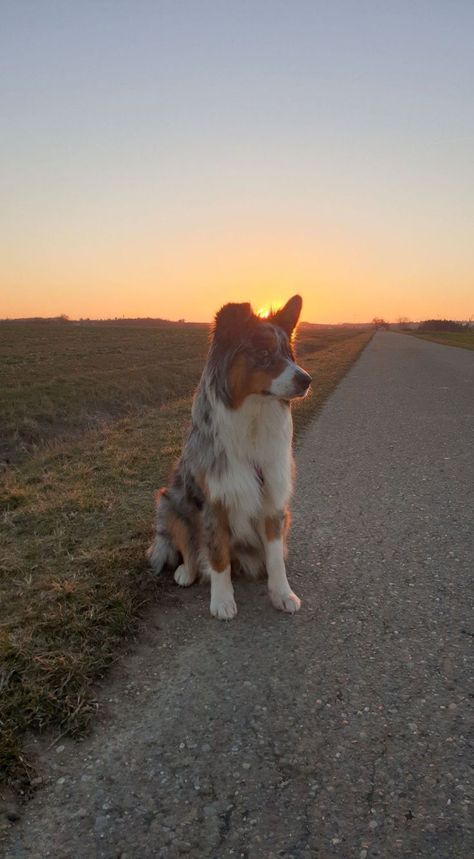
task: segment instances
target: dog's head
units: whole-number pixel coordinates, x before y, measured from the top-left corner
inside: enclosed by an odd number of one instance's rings
[[[215,378],[219,381],[218,390],[229,407],[238,408],[249,394],[288,400],[306,395],[312,378],[296,364],[292,344],[292,337],[301,312],[302,298],[296,294],[282,308],[263,319],[256,315],[248,303],[225,305],[216,315],[210,356]]]

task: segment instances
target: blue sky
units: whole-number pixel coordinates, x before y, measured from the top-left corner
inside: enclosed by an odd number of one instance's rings
[[[4,285],[0,316],[63,312],[78,315],[156,315],[208,319],[222,300],[251,300],[258,304],[302,291],[309,319],[328,321],[388,316],[474,315],[474,109],[474,4],[465,2],[250,2],[17,2],[3,3],[0,60],[0,176],[4,203],[0,217],[3,247],[0,275]]]

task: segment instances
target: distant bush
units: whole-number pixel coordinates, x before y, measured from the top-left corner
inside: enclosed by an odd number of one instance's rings
[[[469,326],[464,323],[452,320],[442,319],[433,319],[427,320],[421,322],[418,327],[418,331],[450,331],[454,332],[466,330]]]
[[[371,324],[377,329],[381,329],[388,330],[390,329],[390,325],[387,321],[382,318],[374,317],[372,320]]]

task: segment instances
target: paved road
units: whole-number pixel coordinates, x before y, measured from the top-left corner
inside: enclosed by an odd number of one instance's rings
[[[474,705],[468,684],[474,629],[470,575],[473,569],[474,461],[474,353],[385,332],[376,336],[307,432],[298,454],[298,479],[289,578],[305,604],[297,617],[281,616],[268,605],[263,585],[238,584],[239,617],[227,626],[208,619],[206,591],[195,587],[186,592],[166,588],[161,606],[150,616],[137,651],[125,659],[102,696],[102,716],[92,738],[81,745],[61,743],[45,768],[51,783],[30,804],[6,855],[11,857],[141,857],[247,857],[253,859],[320,857],[463,859],[474,854],[474,815],[469,800],[469,720]]]

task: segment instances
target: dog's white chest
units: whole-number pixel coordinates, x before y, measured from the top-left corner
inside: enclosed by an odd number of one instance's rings
[[[248,397],[238,410],[230,410],[222,407],[217,417],[220,437],[226,453],[227,467],[218,479],[208,481],[212,498],[218,499],[225,505],[233,533],[249,530],[251,520],[259,519],[270,512],[284,508],[291,493],[291,449],[292,423],[289,409],[276,400],[264,400],[260,397]]]

